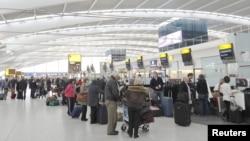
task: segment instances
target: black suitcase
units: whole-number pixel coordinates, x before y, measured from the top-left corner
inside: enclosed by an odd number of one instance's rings
[[[241,123],[243,120],[243,116],[242,111],[238,110],[232,111],[233,110],[229,110],[229,116],[230,122],[237,123]]]
[[[176,124],[183,126],[189,126],[191,123],[191,116],[190,111],[189,104],[184,103],[180,102],[175,102],[174,107],[174,119]]]
[[[108,121],[107,116],[107,109],[105,104],[98,104],[97,117],[97,122],[100,124],[107,124]]]
[[[200,114],[199,104],[199,100],[198,99],[194,99],[196,100],[193,100],[193,104],[194,114]]]
[[[4,98],[4,93],[0,93],[0,100],[3,100]]]

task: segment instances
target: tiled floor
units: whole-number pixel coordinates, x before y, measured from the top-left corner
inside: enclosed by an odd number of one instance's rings
[[[129,138],[126,132],[122,132],[120,128],[123,122],[118,122],[117,129],[119,132],[119,136],[108,136],[106,133],[106,125],[94,124],[93,126],[89,121],[85,122],[80,121],[80,119],[73,119],[66,115],[67,107],[65,106],[59,106],[51,107],[45,105],[45,99],[29,99],[29,98],[24,101],[12,100],[0,101],[0,141],[84,141],[120,141],[135,140],[130,138]],[[189,127],[182,127],[175,124],[173,118],[161,117],[156,117],[154,123],[150,124],[150,128],[149,132],[144,132],[140,130],[138,141],[154,141],[152,140],[163,141],[167,140],[170,141],[207,141],[207,126],[198,122],[192,122]],[[212,119],[210,118],[194,116],[195,120],[203,118],[202,120],[207,121]],[[219,123],[223,123],[223,121],[213,118],[211,118],[215,121]]]

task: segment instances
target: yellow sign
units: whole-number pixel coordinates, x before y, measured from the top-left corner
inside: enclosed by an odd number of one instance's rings
[[[137,56],[137,60],[142,60],[142,56]]]
[[[131,62],[129,61],[131,60],[127,58],[125,61],[127,63]]]
[[[233,44],[231,43],[226,43],[228,44],[223,44],[219,45],[218,49],[219,47],[219,51],[220,50],[230,49],[233,48]]]
[[[185,48],[187,49],[182,49],[181,52],[181,54],[186,54],[191,53],[191,49],[189,48]]]
[[[82,58],[81,54],[69,54],[68,57],[68,61],[71,62],[81,62]]]
[[[160,56],[160,58],[166,58],[168,56],[167,53],[161,53]]]
[[[5,75],[8,76],[9,74],[9,69],[7,67],[5,70]]]
[[[174,56],[173,55],[169,55],[168,59],[169,57],[169,61],[173,61],[174,60]]]

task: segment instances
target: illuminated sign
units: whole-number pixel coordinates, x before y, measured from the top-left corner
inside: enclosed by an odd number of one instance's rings
[[[69,54],[68,57],[68,61],[71,62],[81,62],[82,58],[81,54]]]

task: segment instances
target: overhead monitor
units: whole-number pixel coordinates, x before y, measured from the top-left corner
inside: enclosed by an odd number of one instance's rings
[[[16,71],[16,76],[21,76],[22,74],[22,72],[20,71]]]
[[[87,65],[87,72],[90,73],[91,71],[89,65]]]
[[[82,58],[81,54],[69,54],[68,57],[68,61],[71,62],[81,62]]]
[[[164,68],[169,67],[168,54],[166,53],[162,53],[161,52],[160,57],[161,64]]]
[[[114,69],[113,62],[112,60],[109,64],[109,68],[112,72]]]
[[[143,60],[143,56],[137,56],[137,65],[139,69],[143,69],[144,67]]]
[[[184,48],[186,49],[182,49],[181,52],[182,60],[184,64],[184,66],[188,66],[193,65],[193,61],[192,57],[191,48]]]
[[[126,68],[127,70],[131,70],[131,66],[130,59],[127,58],[125,61]]]
[[[91,64],[90,69],[92,72],[96,72],[95,71],[93,64]]]
[[[223,44],[219,45],[219,51],[220,57],[223,63],[234,63],[236,62],[235,57],[233,46],[233,44],[231,43],[225,43],[227,44]]]
[[[102,65],[103,71],[106,72],[107,70],[107,65],[105,61]]]

